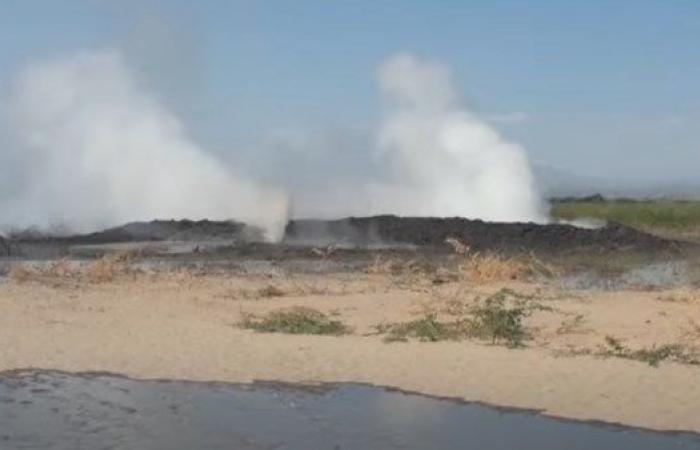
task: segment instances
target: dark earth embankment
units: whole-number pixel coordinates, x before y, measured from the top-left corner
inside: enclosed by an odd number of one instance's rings
[[[585,249],[597,251],[632,250],[651,252],[671,250],[680,247],[680,243],[664,239],[615,223],[596,229],[590,229],[561,224],[511,223],[497,223],[457,218],[400,217],[387,215],[361,218],[350,218],[332,221],[312,220],[290,221],[285,232],[285,242],[343,242],[360,245],[382,244],[407,244],[421,246],[449,248],[445,241],[449,237],[460,239],[472,249],[478,251],[502,251],[507,252],[530,251],[554,252],[572,249]]]
[[[158,220],[149,222],[136,222],[98,232],[83,235],[55,236],[32,233],[20,233],[0,241],[0,255],[9,256],[59,255],[70,247],[146,242],[215,242],[214,248],[226,247],[243,256],[264,256],[268,253],[298,253],[294,248],[331,245],[345,247],[412,246],[432,251],[450,251],[451,247],[446,242],[446,238],[458,238],[475,251],[559,253],[573,251],[581,251],[602,254],[619,251],[630,251],[648,254],[674,252],[691,247],[691,244],[668,240],[615,223],[596,229],[590,229],[561,224],[497,223],[457,218],[404,217],[386,215],[380,216],[331,220],[293,220],[287,224],[281,245],[261,244],[263,233],[258,229],[239,222],[225,221]]]

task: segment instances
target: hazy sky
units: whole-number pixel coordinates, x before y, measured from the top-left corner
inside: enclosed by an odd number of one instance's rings
[[[493,123],[506,136],[524,146],[533,161],[582,174],[617,179],[639,179],[667,181],[700,179],[700,2],[692,0],[531,0],[527,1],[295,0],[264,1],[206,0],[116,1],[98,0],[3,0],[0,5],[0,83],[24,63],[87,49],[121,47],[148,84],[181,115],[198,142],[241,164],[266,166],[267,176],[284,177],[296,151],[311,149],[303,159],[311,171],[338,164],[346,171],[364,170],[362,152],[381,111],[375,72],[383,60],[399,51],[408,51],[452,68],[458,89],[471,109]],[[313,158],[314,152],[334,152],[335,158]]]

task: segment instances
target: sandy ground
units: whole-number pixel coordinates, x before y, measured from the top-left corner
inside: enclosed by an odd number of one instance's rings
[[[109,282],[96,284],[70,277],[51,277],[20,282],[9,279],[0,281],[0,370],[35,368],[74,371],[108,371],[136,377],[243,382],[266,380],[312,383],[325,382],[363,382],[434,395],[537,410],[555,416],[606,421],[656,429],[700,431],[700,366],[663,361],[657,368],[641,361],[595,355],[604,347],[606,334],[616,337],[632,350],[673,343],[695,352],[700,344],[700,293],[694,290],[597,292],[589,291],[564,292],[555,284],[501,283],[476,285],[459,280],[437,285],[426,279],[378,274],[349,273],[322,275],[272,273],[243,275],[227,274],[196,276],[184,272],[152,275],[123,276]],[[525,348],[513,349],[480,341],[408,342],[386,343],[375,331],[376,324],[411,320],[433,311],[442,316],[506,287],[524,295],[531,295],[536,306],[525,322],[532,335]],[[314,307],[353,327],[353,334],[338,337],[257,333],[237,326],[245,314],[258,314],[289,305]],[[268,286],[276,287],[279,297],[264,294]]]

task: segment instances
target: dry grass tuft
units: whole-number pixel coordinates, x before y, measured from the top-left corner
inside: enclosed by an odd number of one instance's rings
[[[257,290],[257,296],[260,297],[267,298],[278,297],[282,297],[286,295],[286,291],[272,284],[269,284]]]
[[[56,277],[63,278],[74,277],[80,274],[79,273],[75,266],[69,260],[65,259],[61,259],[52,263],[43,271],[43,275],[50,277]]]
[[[395,274],[401,270],[401,266],[396,260],[389,258],[383,258],[382,255],[376,255],[372,263],[365,269],[366,273],[374,275],[388,275]]]
[[[104,283],[113,281],[118,276],[130,272],[130,265],[135,255],[131,252],[126,251],[112,254],[108,254],[90,264],[85,271],[85,275],[88,281],[92,283]]]
[[[674,303],[683,303],[688,304],[696,302],[698,299],[698,292],[687,291],[689,292],[674,292],[666,294],[662,294],[658,295],[656,299],[661,302]]]
[[[36,278],[37,274],[37,271],[22,264],[15,264],[10,267],[9,274],[10,279],[19,284],[23,284]]]
[[[11,267],[8,274],[10,279],[18,283],[24,283],[32,281],[47,283],[53,286],[64,286],[66,281],[86,281],[92,283],[103,283],[113,281],[117,276],[132,273],[131,262],[134,256],[131,252],[118,252],[120,253],[109,254],[85,266],[77,262],[66,259],[55,261],[47,265],[35,266],[24,264],[16,264]]]
[[[532,270],[529,265],[522,261],[514,258],[505,257],[495,254],[488,254],[474,253],[466,256],[465,262],[459,266],[461,271],[472,283],[490,283],[499,281],[518,280],[524,279],[532,275]]]
[[[89,281],[93,283],[101,283],[110,282],[114,280],[116,276],[120,273],[122,269],[121,264],[113,260],[106,258],[102,258],[89,265],[86,271],[86,276]]]
[[[383,258],[382,255],[377,255],[372,264],[365,269],[366,273],[372,275],[382,275],[388,277],[393,284],[413,290],[423,290],[432,284],[431,273],[435,271],[425,264],[414,259],[406,260],[395,258]],[[440,284],[440,280],[434,284]]]
[[[533,257],[533,264],[529,264],[522,260],[510,257],[507,257],[492,253],[483,254],[478,252],[472,252],[470,246],[466,242],[454,237],[449,237],[444,240],[452,249],[454,253],[464,260],[459,266],[459,273],[473,283],[488,283],[500,281],[519,280],[533,275],[535,271],[533,267],[535,260]]]
[[[35,267],[24,264],[17,264],[12,266],[9,272],[9,277],[14,281],[21,284],[31,281],[42,282],[48,281],[54,283],[59,280],[77,278],[80,274],[79,270],[68,260],[63,259],[54,262],[47,266]]]

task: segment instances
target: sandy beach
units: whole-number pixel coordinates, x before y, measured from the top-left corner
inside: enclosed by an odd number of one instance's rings
[[[133,377],[241,382],[268,380],[298,383],[348,382],[368,383],[431,395],[534,410],[553,416],[610,422],[661,430],[700,431],[700,370],[695,359],[700,345],[700,292],[694,289],[598,291],[566,291],[556,283],[510,281],[477,284],[459,280],[437,283],[429,278],[355,272],[320,274],[278,272],[242,274],[232,273],[195,274],[182,270],[163,273],[121,275],[110,281],[96,283],[74,275],[37,276],[20,280],[5,277],[0,283],[0,371],[28,368],[112,372]],[[518,349],[478,338],[427,342],[408,337],[405,342],[387,342],[380,325],[404,323],[429,315],[445,320],[498,292],[510,295],[528,311],[522,322],[529,336]],[[313,308],[346,325],[352,331],[341,336],[296,335],[258,332],[240,327],[243,320],[294,307]],[[675,350],[655,361],[645,357],[665,345]]]

